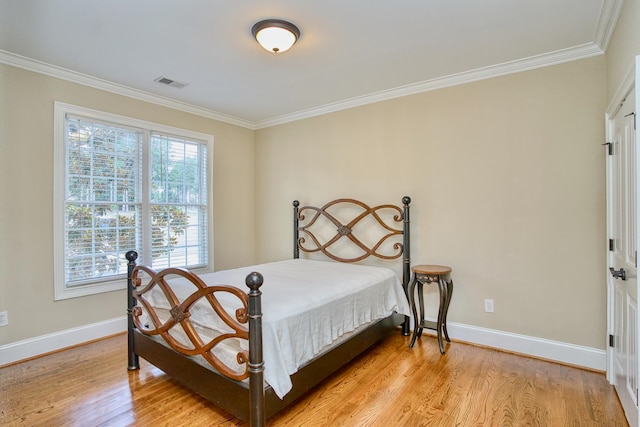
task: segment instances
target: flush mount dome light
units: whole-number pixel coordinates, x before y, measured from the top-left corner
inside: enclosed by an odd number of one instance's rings
[[[300,30],[293,24],[284,20],[274,19],[268,19],[256,23],[252,28],[252,33],[255,38],[262,47],[271,52],[278,53],[288,50],[297,40],[300,36]]]

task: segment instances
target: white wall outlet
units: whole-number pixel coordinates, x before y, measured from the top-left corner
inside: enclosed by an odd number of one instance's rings
[[[7,311],[4,311],[0,312],[0,327],[5,326],[6,326],[9,324],[8,313]]]
[[[484,300],[485,312],[489,313],[493,313],[494,311],[494,300],[490,299],[486,299]]]

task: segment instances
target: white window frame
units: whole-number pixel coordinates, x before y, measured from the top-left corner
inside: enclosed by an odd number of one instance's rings
[[[70,287],[65,284],[65,199],[66,178],[65,155],[66,150],[65,135],[65,119],[67,115],[79,116],[101,122],[108,122],[126,127],[143,129],[149,132],[155,132],[172,135],[180,138],[204,141],[207,146],[207,156],[208,172],[206,177],[207,195],[207,230],[208,264],[201,269],[195,269],[203,272],[210,271],[209,267],[213,265],[213,157],[213,149],[214,139],[212,135],[206,134],[113,114],[55,101],[54,106],[54,158],[53,197],[54,279],[54,300],[61,300],[119,290],[126,289],[126,277],[119,277],[112,280],[96,282]],[[138,262],[151,266],[150,250],[148,254],[139,254]],[[144,184],[143,189],[145,193],[144,203],[148,203],[148,185]],[[148,153],[143,153],[143,161],[148,161]],[[148,184],[150,177],[146,176],[142,181]]]

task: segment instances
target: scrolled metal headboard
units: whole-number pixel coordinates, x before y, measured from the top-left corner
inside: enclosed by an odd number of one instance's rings
[[[301,251],[309,253],[319,252],[336,261],[351,263],[360,261],[370,257],[389,260],[403,257],[403,284],[407,284],[409,279],[410,259],[409,206],[412,198],[406,196],[402,198],[403,207],[387,204],[371,207],[360,201],[353,199],[345,198],[334,200],[321,207],[307,206],[300,207],[298,200],[293,202],[294,212],[294,258],[299,258]],[[382,231],[380,237],[372,244],[365,243],[354,231],[354,226],[366,219],[373,219],[375,225]],[[362,252],[358,255],[348,258],[336,254],[332,250],[336,243],[345,239]],[[335,228],[335,234],[328,238],[320,238],[314,230],[321,218],[329,221]],[[354,216],[346,220],[340,219],[329,210],[333,208],[357,208]],[[383,247],[388,248],[389,244],[392,249],[390,253],[380,252]],[[384,218],[380,213],[385,212]]]

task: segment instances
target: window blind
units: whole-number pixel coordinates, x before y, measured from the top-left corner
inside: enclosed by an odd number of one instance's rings
[[[65,131],[66,140],[65,241],[65,280],[68,286],[78,286],[97,279],[126,274],[125,252],[134,248],[140,248],[142,197],[141,191],[142,161],[141,133],[135,130],[67,116]]]
[[[211,156],[213,136],[66,104],[55,102],[54,115],[54,287],[56,300],[124,289],[127,268],[126,251],[135,250],[139,253],[138,262],[158,269],[166,267],[207,268],[211,261],[209,222],[212,212],[210,204]]]
[[[207,188],[206,181],[207,159],[206,144],[199,142],[157,133],[151,133],[151,179],[150,186],[151,234],[151,248],[154,268],[162,268],[177,265],[187,266],[191,268],[203,266],[208,259],[207,246]]]

